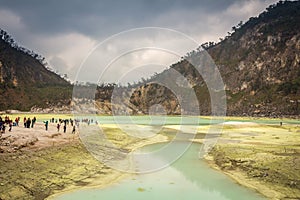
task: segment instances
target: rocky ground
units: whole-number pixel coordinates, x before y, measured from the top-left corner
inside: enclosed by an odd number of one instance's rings
[[[12,132],[3,134],[1,138],[1,146],[2,152],[0,155],[0,199],[44,199],[48,196],[54,193],[67,188],[87,185],[92,179],[101,178],[107,182],[112,181],[121,175],[119,173],[105,166],[93,158],[79,141],[78,136],[70,133],[70,130],[66,133],[58,133],[54,124],[50,125],[49,131],[44,131],[44,125],[41,123],[32,129],[26,129],[23,127],[13,127]],[[109,172],[110,176],[106,176]]]
[[[67,127],[67,133],[57,132],[56,124],[51,124],[46,132],[43,123],[37,123],[33,129],[27,129],[23,127],[13,127],[12,132],[7,132],[2,135],[0,146],[1,150],[0,157],[0,200],[21,199],[36,199],[34,200],[44,199],[56,193],[84,186],[95,186],[99,187],[106,186],[115,182],[120,178],[130,174],[122,173],[107,166],[97,160],[88,152],[79,139],[78,134],[71,134],[71,128]],[[129,151],[148,144],[164,141],[168,138],[161,135],[146,140],[142,139],[135,139],[118,130],[116,126],[112,125],[103,125],[102,128],[106,132],[108,139],[116,145]]]
[[[10,153],[17,152],[21,150],[40,149],[45,147],[61,145],[61,144],[68,143],[71,141],[77,140],[77,136],[71,133],[72,127],[68,125],[66,133],[63,133],[61,126],[60,132],[57,131],[56,124],[49,124],[48,132],[45,129],[44,123],[38,121],[34,126],[34,128],[26,128],[21,124],[18,126],[13,126],[11,132],[9,132],[7,127],[5,133],[2,133],[0,140],[0,151],[3,153]]]

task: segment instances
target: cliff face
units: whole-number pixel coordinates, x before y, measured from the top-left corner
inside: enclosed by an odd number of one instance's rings
[[[56,104],[64,104],[71,99],[71,85],[56,74],[46,69],[44,65],[40,61],[17,48],[3,39],[0,39],[0,110],[14,109],[23,110],[30,110],[32,106],[45,107]]]
[[[161,85],[156,83],[151,83],[153,84],[147,84],[139,87],[138,89],[134,90],[130,98],[129,102],[134,106],[133,113],[139,113],[139,112],[148,114],[152,112],[158,114],[158,113],[163,114],[180,114],[180,105],[177,98],[171,90],[166,87],[162,86]],[[161,106],[156,106],[159,105]]]
[[[223,77],[226,86],[228,102],[228,110],[229,114],[269,115],[299,115],[298,101],[300,101],[300,48],[300,1],[295,2],[280,2],[275,6],[271,6],[257,18],[252,18],[237,30],[229,37],[222,42],[208,49],[209,53],[218,65]]]
[[[227,114],[232,115],[268,116],[299,115],[300,111],[299,105],[300,101],[300,1],[290,2],[286,1],[270,6],[266,11],[255,18],[251,18],[244,24],[237,27],[233,27],[234,32],[217,44],[207,45],[203,45],[214,61],[218,68],[221,74],[226,87],[227,103]],[[147,113],[148,108],[154,103],[158,103],[162,105],[172,104],[172,106],[165,106],[168,114],[177,114],[181,105],[175,105],[176,99],[176,95],[166,92],[151,83],[169,72],[167,70],[154,77],[143,86],[139,86],[133,93],[130,102],[135,105],[136,109],[143,113]],[[171,67],[187,78],[193,87],[198,99],[199,107],[196,102],[190,101],[190,108],[199,109],[201,114],[210,114],[210,99],[206,84],[194,68],[187,60],[194,60],[201,59],[201,49],[190,53],[181,61],[172,65]]]

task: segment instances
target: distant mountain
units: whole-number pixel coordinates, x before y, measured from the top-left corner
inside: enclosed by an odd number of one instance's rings
[[[69,83],[58,75],[48,70],[44,65],[44,58],[37,54],[17,45],[7,32],[0,30],[0,105],[0,110],[14,109],[26,111],[30,110],[34,106],[44,108],[59,104],[60,105],[70,102],[71,96],[71,84]]]
[[[227,101],[227,114],[232,115],[269,116],[300,115],[300,109],[300,1],[281,1],[276,4],[269,7],[257,17],[252,17],[245,23],[240,23],[236,26],[232,28],[232,32],[218,43],[209,42],[201,45],[210,54],[217,66],[221,74],[226,87]],[[189,108],[191,113],[196,109],[200,108],[200,113],[206,115],[211,113],[210,106],[210,99],[206,84],[194,68],[188,61],[199,59],[203,53],[200,48],[187,54],[184,59],[172,65],[170,70],[166,70],[139,85],[134,85],[129,88],[123,89],[122,94],[125,98],[118,101],[125,102],[128,106],[124,111],[135,113],[148,113],[152,105],[161,104],[165,109],[168,114],[179,114],[181,111],[178,98],[168,89],[153,83],[157,80],[162,80],[162,77],[168,77],[168,73],[174,69],[187,78],[192,86],[197,97],[200,106],[197,108],[197,102],[191,101]],[[100,89],[98,97],[99,113],[111,113],[113,105],[110,101],[112,90],[106,90]]]

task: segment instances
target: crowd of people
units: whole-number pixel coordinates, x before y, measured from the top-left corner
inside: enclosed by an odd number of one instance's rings
[[[56,123],[57,132],[60,132],[62,127],[63,134],[64,133],[66,133],[68,127],[72,127],[72,129],[71,133],[74,134],[76,133],[76,127],[79,127],[79,122],[89,125],[92,123],[98,124],[97,122],[92,119],[86,119],[88,118],[82,119],[55,119],[54,117],[49,120],[47,120],[43,121],[43,122],[45,126],[45,130],[48,131],[49,123]],[[7,127],[9,128],[8,131],[12,131],[12,127],[15,126],[19,126],[21,118],[16,116],[15,120],[10,119],[10,117],[5,115],[4,120],[0,115],[0,134],[5,133]],[[36,116],[31,119],[32,118],[24,116],[23,121],[24,128],[34,128],[37,121],[37,120]]]
[[[23,121],[24,123],[24,127],[27,128],[31,128],[29,127],[33,128],[35,123],[36,123],[36,118],[35,116],[32,120],[29,118],[24,117]]]
[[[66,133],[67,127],[68,126],[70,125],[72,128],[72,134],[75,134],[76,132],[76,126],[79,126],[79,122],[76,120],[70,119],[72,118],[68,119],[60,119],[56,120],[53,118],[49,120],[51,121],[49,122],[53,123],[57,123],[56,128],[57,126],[57,131],[60,132],[60,128],[63,124],[63,132]]]
[[[7,127],[9,128],[8,131],[11,132],[13,126],[19,126],[20,120],[21,120],[20,117],[16,117],[14,121],[8,116],[5,116],[4,119],[0,116],[0,127],[1,133],[5,133]],[[33,128],[35,123],[36,123],[36,118],[35,116],[32,120],[29,118],[24,117],[23,121],[24,123],[24,127],[27,128]]]
[[[9,129],[8,131],[11,131],[12,130],[13,122],[8,116],[5,116],[4,121],[0,115],[0,129],[1,133],[5,133],[6,128],[8,125]]]

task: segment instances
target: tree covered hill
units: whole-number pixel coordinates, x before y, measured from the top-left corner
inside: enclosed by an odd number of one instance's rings
[[[58,75],[48,70],[45,66],[45,59],[41,56],[31,51],[17,45],[9,34],[5,30],[0,30],[0,106],[0,110],[14,109],[21,110],[29,110],[34,106],[45,108],[51,105],[61,104],[65,104],[71,100],[71,84],[69,83]]]

